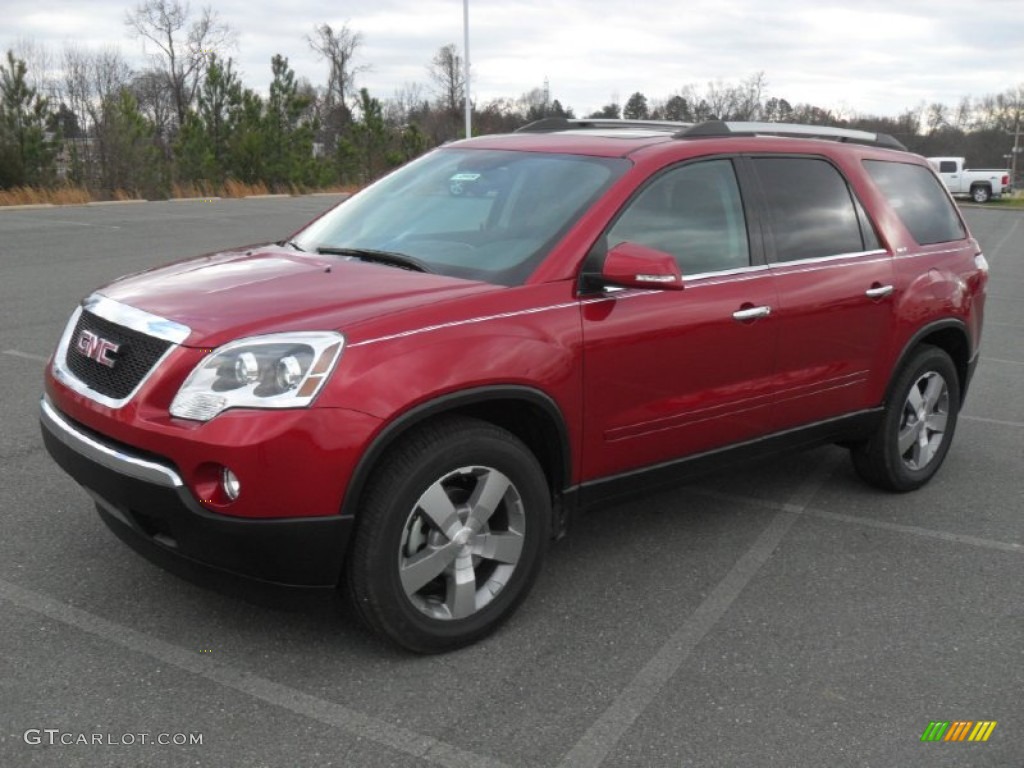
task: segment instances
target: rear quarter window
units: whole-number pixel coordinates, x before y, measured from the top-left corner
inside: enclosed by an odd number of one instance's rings
[[[924,245],[956,241],[966,237],[966,231],[954,206],[941,183],[928,168],[914,164],[887,161],[867,160],[863,162],[867,173],[882,192],[901,221],[918,243]]]

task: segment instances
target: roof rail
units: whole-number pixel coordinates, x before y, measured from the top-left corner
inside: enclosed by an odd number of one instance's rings
[[[692,123],[671,121],[598,118],[568,119],[561,117],[551,117],[532,122],[517,129],[516,132],[541,133],[574,130],[601,129],[648,130],[672,133],[677,133],[693,127]]]
[[[763,135],[829,139],[839,141],[873,145],[906,151],[907,147],[890,135],[850,129],[815,125],[760,122],[727,122],[712,120],[675,133],[675,138],[687,139],[735,136],[758,136]]]

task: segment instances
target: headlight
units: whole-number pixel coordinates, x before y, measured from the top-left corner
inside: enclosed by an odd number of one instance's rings
[[[334,332],[298,332],[275,334],[238,340],[219,348],[206,357],[191,373],[173,400],[170,410],[172,416],[206,422],[229,408],[298,408],[308,406],[332,372],[344,346],[344,336]]]

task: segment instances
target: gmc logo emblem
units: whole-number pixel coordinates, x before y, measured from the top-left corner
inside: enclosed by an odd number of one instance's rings
[[[113,368],[116,361],[111,355],[118,353],[120,345],[103,338],[90,331],[83,329],[80,333],[75,345],[78,352],[88,358],[109,368]]]

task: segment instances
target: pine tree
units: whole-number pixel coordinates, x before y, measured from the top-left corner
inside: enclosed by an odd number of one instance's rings
[[[289,67],[287,58],[275,54],[272,60],[273,81],[270,86],[264,119],[264,136],[266,160],[265,173],[267,180],[273,188],[283,188],[310,183],[317,176],[313,155],[313,141],[316,125],[305,117],[311,102],[311,97],[299,93],[294,71]]]
[[[35,89],[29,86],[26,79],[27,68],[24,61],[16,59],[12,51],[7,51],[6,64],[0,64],[0,187],[23,186],[39,186],[52,183],[56,177],[54,163],[56,152],[55,134],[47,134],[46,124],[50,117],[47,100],[39,96]]]

